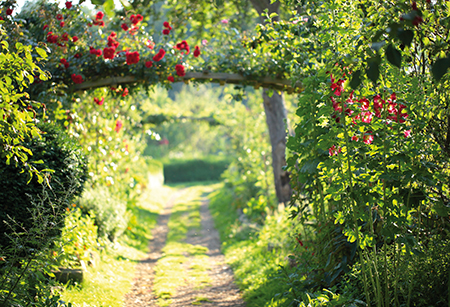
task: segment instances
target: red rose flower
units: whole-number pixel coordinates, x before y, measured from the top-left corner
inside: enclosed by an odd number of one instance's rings
[[[107,47],[103,49],[103,55],[104,59],[112,59],[110,60],[114,59],[115,52],[115,48],[113,47]]]
[[[169,30],[169,31],[173,29],[172,28],[168,22],[166,20],[164,23],[163,21],[163,26]]]
[[[124,31],[128,31],[129,28],[127,24],[122,24],[121,27]]]
[[[62,20],[63,18],[62,14],[57,14],[56,17],[57,20]]]
[[[104,16],[104,13],[100,11],[96,14],[96,19],[98,20],[102,20]]]
[[[69,9],[72,7],[72,2],[70,1],[66,1],[65,4],[66,8]]]
[[[78,37],[77,36],[73,36],[72,38],[72,42],[76,43],[74,42],[78,41]]]
[[[103,105],[104,101],[104,97],[100,98],[102,99],[96,98],[94,98],[94,102],[98,105],[100,106]]]
[[[153,66],[153,62],[151,61],[147,61],[146,63],[145,61],[145,65],[148,69],[149,68]]]
[[[127,96],[129,92],[127,88],[126,87],[123,91],[122,95],[120,96],[124,97]]]
[[[66,32],[62,34],[64,35],[61,36],[61,38],[63,41],[68,41],[68,33]]]
[[[65,23],[66,22],[62,21],[60,23],[60,27],[64,27]]]
[[[9,8],[7,9],[6,10],[6,15],[12,15],[13,11],[13,9]]]
[[[119,45],[119,41],[118,43],[115,39],[117,36],[118,35],[114,32],[113,32],[108,36],[107,41],[108,39],[108,46],[110,47],[117,48]]]
[[[82,55],[79,53],[77,53],[73,56],[76,58],[81,58]]]
[[[76,84],[81,84],[83,81],[83,79],[81,75],[78,75],[74,73],[71,75],[72,81]]]
[[[190,48],[186,40],[184,40],[180,43],[176,44],[176,45],[175,49],[179,50],[182,51],[180,50],[185,50],[187,55],[188,53],[189,55],[190,49]]]
[[[60,63],[63,64],[66,69],[70,66],[69,62],[64,58],[62,58],[61,60],[60,58]]]
[[[200,54],[201,53],[200,50],[199,46],[195,46],[194,53],[193,52],[194,57],[198,57]]]
[[[137,25],[139,22],[143,20],[143,16],[139,14],[135,15],[131,15],[130,18],[130,19],[133,25]]]
[[[167,80],[171,82],[174,82],[174,77],[172,76],[168,76]]]
[[[180,64],[176,64],[175,68],[176,70],[176,74],[181,77],[185,76],[186,72],[185,74],[185,69],[183,65]]]
[[[170,34],[170,30],[168,29],[163,29],[162,32],[163,35],[169,35]]]
[[[139,52],[137,51],[133,52],[127,52],[126,55],[126,59],[127,65],[135,64],[139,62]]]
[[[160,49],[158,53],[154,56],[153,57],[153,61],[156,62],[157,62],[163,59],[165,55],[165,51],[164,49]]]
[[[60,38],[56,35],[51,35],[53,34],[52,32],[48,32],[47,37],[47,42],[50,43],[56,43],[58,42],[58,38]]]
[[[92,47],[90,47],[90,54],[92,54],[98,56],[98,57],[102,55],[102,50],[100,49],[96,49]]]
[[[44,30],[49,27],[47,24],[43,26],[43,30]]]

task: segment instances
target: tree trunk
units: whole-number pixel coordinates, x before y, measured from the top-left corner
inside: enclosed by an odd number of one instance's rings
[[[290,201],[291,193],[292,193],[290,183],[289,173],[282,168],[286,165],[286,148],[287,114],[284,102],[283,93],[279,93],[273,90],[273,94],[270,98],[267,94],[268,90],[264,88],[263,95],[263,99],[267,125],[269,132],[272,151],[272,162],[276,195],[279,202],[286,203]]]
[[[274,91],[270,98],[267,94],[268,89],[264,89],[263,94],[263,98],[264,106],[272,150],[272,162],[276,195],[279,202],[286,203],[290,201],[292,192],[290,182],[289,173],[282,168],[286,165],[286,149],[287,113],[282,92],[278,93]],[[261,16],[265,9],[268,9],[268,14],[275,13],[279,14],[280,2],[278,1],[271,3],[271,0],[249,0],[260,16],[261,23],[265,23],[265,17]],[[272,20],[277,21],[279,20],[279,16],[275,16]]]

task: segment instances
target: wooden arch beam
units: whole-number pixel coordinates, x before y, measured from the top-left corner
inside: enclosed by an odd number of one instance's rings
[[[223,85],[227,83],[232,84],[250,85],[255,87],[256,89],[260,87],[267,88],[271,88],[277,90],[282,90],[290,93],[297,92],[297,93],[302,91],[301,84],[298,83],[293,86],[291,81],[284,79],[276,79],[269,77],[264,77],[252,79],[252,78],[245,77],[239,74],[221,73],[190,72],[189,72],[185,76],[180,78],[183,82],[195,81],[195,80],[219,83]],[[75,85],[72,89],[76,91],[92,89],[101,87],[116,86],[121,84],[144,83],[145,79],[139,79],[133,76],[125,76],[123,77],[111,77],[93,81],[89,81]]]

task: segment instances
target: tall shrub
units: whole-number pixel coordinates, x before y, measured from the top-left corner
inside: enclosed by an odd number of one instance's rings
[[[26,163],[33,165],[39,170],[50,170],[50,174],[44,182],[49,186],[45,190],[36,177],[30,178],[28,173],[23,172],[13,164],[7,164],[5,160],[0,160],[0,189],[1,193],[0,214],[0,246],[4,247],[10,245],[10,236],[17,232],[28,231],[32,228],[38,226],[32,215],[33,208],[32,203],[46,198],[45,206],[52,218],[51,222],[58,226],[50,235],[57,235],[56,231],[62,226],[65,208],[69,207],[74,198],[82,193],[83,185],[87,178],[87,171],[86,160],[74,140],[58,127],[53,124],[39,124],[38,126],[42,132],[41,137],[27,137],[23,145],[34,153],[29,158]]]

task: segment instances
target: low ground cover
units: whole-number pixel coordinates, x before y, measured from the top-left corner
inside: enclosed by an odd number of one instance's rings
[[[291,240],[295,227],[295,221],[289,220],[286,212],[281,210],[267,216],[264,225],[257,225],[242,221],[237,210],[230,205],[233,200],[231,192],[224,187],[211,195],[210,208],[222,241],[222,250],[228,262],[234,270],[237,283],[243,293],[247,306],[281,306],[285,299],[278,300],[274,298],[290,289],[286,282],[281,282],[278,271],[283,267],[292,272],[292,268],[289,264],[289,254],[294,247]]]

